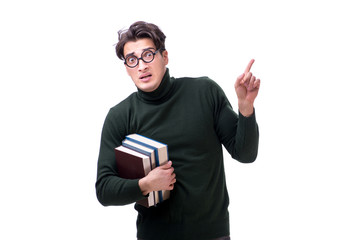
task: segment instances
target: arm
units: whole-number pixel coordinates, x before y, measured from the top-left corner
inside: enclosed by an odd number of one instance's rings
[[[120,146],[127,131],[121,132],[121,127],[117,125],[121,120],[113,117],[110,111],[104,123],[102,134],[98,164],[98,169],[96,185],[96,191],[97,197],[100,203],[105,206],[114,205],[126,205],[137,201],[143,198],[152,191],[165,190],[173,190],[173,184],[176,182],[174,170],[171,161],[164,165],[154,169],[145,177],[141,179],[133,179],[131,180],[118,177],[114,148]]]
[[[97,198],[101,204],[105,206],[114,205],[124,205],[132,203],[143,198],[142,193],[138,185],[138,179],[129,180],[118,177],[117,167],[116,165],[114,148],[119,146],[124,138],[125,134],[121,132],[119,125],[120,119],[114,117],[113,111],[110,111],[104,123],[102,132],[98,162],[96,189]]]
[[[254,60],[251,60],[243,74],[236,79],[235,88],[238,99],[238,107],[239,113],[238,115],[234,112],[225,96],[224,95],[224,100],[217,101],[221,103],[218,108],[216,129],[220,140],[234,159],[244,163],[254,162],[257,156],[258,149],[259,133],[254,110],[254,101],[258,93],[260,85],[260,80],[255,78],[250,72],[250,70]]]
[[[258,151],[259,133],[258,126],[256,120],[255,111],[248,117],[243,116],[240,112],[237,115],[233,110],[228,102],[222,109],[219,114],[218,120],[216,125],[217,133],[221,142],[233,158],[243,163],[250,163],[255,161],[257,156]]]

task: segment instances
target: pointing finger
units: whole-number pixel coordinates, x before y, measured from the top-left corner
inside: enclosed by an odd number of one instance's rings
[[[250,72],[250,70],[255,60],[253,59],[251,59],[244,72],[245,74],[249,72]]]

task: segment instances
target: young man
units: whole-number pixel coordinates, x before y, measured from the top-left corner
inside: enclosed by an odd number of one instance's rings
[[[165,36],[156,25],[143,22],[135,22],[128,30],[119,32],[119,41],[116,47],[116,52],[119,58],[124,60],[125,68],[138,90],[110,110],[104,122],[98,164],[98,173],[96,185],[97,199],[105,206],[130,204],[142,199],[151,191],[171,190],[170,198],[154,207],[146,208],[136,203],[134,208],[138,211],[137,228],[137,239],[175,240],[180,239],[230,239],[228,206],[229,202],[225,179],[222,146],[223,144],[233,158],[244,163],[253,162],[257,156],[259,134],[254,111],[254,101],[259,91],[260,81],[251,74],[250,69],[255,60],[251,60],[244,73],[237,78],[235,85],[238,101],[239,115],[234,112],[221,88],[213,81],[205,77],[199,78],[171,78],[167,68],[168,60],[168,53],[165,48]],[[145,178],[132,180],[120,178],[117,173],[114,149],[120,145],[125,136],[132,133],[137,133],[167,144],[170,161],[165,165],[155,168]]]

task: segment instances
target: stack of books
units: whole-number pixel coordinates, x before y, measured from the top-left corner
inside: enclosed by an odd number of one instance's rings
[[[164,164],[168,161],[168,154],[167,145],[138,134],[131,134],[126,137],[121,146],[115,148],[115,153],[117,166],[120,177],[128,179],[139,179],[144,177],[153,169]],[[150,207],[162,202],[170,197],[170,191],[165,191],[151,192],[148,197],[137,202],[137,203],[146,207]]]

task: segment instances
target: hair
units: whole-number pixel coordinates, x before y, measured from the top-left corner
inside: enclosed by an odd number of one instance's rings
[[[118,42],[116,45],[116,53],[118,57],[122,60],[124,60],[124,47],[127,42],[132,41],[136,41],[141,39],[148,38],[152,40],[157,49],[160,49],[161,54],[165,49],[165,39],[166,37],[162,31],[155,24],[149,23],[143,21],[139,21],[132,24],[128,30],[122,30],[118,31]]]

